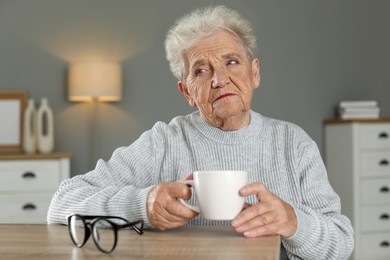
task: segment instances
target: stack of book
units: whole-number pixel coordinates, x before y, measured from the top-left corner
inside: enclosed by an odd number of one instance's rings
[[[361,101],[342,101],[339,103],[338,110],[338,117],[341,119],[372,119],[379,118],[380,113],[380,109],[378,106],[378,102],[374,100],[363,100]]]

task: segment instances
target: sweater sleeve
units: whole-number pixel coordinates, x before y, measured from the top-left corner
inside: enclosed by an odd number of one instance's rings
[[[326,170],[316,144],[308,136],[303,145],[298,147],[297,162],[297,171],[300,177],[300,183],[302,202],[300,205],[293,205],[298,221],[298,225],[296,233],[291,237],[287,238],[283,238],[282,242],[290,259],[348,259],[353,249],[354,243],[352,226],[348,218],[341,214],[341,207],[339,198],[332,188],[328,180]]]
[[[128,147],[123,147],[116,149],[110,160],[106,162],[102,160],[98,161],[95,169],[86,174],[76,176],[62,182],[58,190],[53,197],[48,211],[47,220],[49,224],[54,223],[66,224],[66,216],[74,213],[94,215],[113,215],[123,217],[131,221],[142,219],[145,223],[145,227],[151,227],[146,212],[146,201],[149,191],[158,181],[158,177],[156,159],[156,148],[155,137],[152,130],[144,133],[141,137]]]

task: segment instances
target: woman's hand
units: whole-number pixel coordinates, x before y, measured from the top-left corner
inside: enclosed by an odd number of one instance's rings
[[[259,201],[259,203],[252,205],[246,203],[245,208],[232,222],[232,226],[237,232],[242,233],[246,237],[256,237],[279,234],[285,237],[289,237],[293,235],[297,228],[297,218],[294,210],[291,205],[285,202],[271,192],[263,185],[259,183],[252,183],[254,184],[249,184],[240,189],[240,196],[256,195]]]
[[[191,191],[189,187],[181,182],[164,182],[166,183],[161,183],[152,188],[148,195],[147,202],[147,213],[150,223],[155,227],[161,230],[171,229],[183,226],[188,223],[188,221],[199,214],[191,210],[178,201],[177,198],[181,198],[186,200],[191,198]]]

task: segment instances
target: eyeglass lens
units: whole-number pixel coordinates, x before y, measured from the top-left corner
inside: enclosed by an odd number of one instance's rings
[[[95,244],[101,251],[108,253],[114,249],[116,245],[116,232],[114,228],[110,222],[104,219],[97,219],[93,224],[91,228],[92,233]],[[88,227],[83,218],[77,215],[73,215],[70,220],[70,231],[73,241],[77,247],[82,247],[85,243],[89,236],[89,232]]]
[[[111,224],[111,223],[104,219],[99,219],[94,223],[93,228],[93,236],[96,246],[98,246],[102,251],[106,252],[110,252],[115,248],[116,240],[116,234],[114,228]]]
[[[81,247],[85,242],[86,236],[86,229],[84,221],[79,216],[75,215],[71,217],[70,222],[70,229],[73,241],[77,247]]]

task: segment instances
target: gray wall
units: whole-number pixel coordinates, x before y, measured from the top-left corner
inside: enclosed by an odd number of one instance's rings
[[[68,62],[84,59],[102,59],[122,62],[124,73],[123,100],[118,103],[105,103],[100,105],[100,156],[105,160],[109,159],[115,148],[129,144],[158,120],[169,122],[172,117],[193,111],[177,90],[177,82],[170,72],[166,60],[163,46],[165,34],[176,18],[197,7],[221,3],[237,10],[252,22],[258,38],[257,56],[261,59],[261,87],[256,91],[253,101],[253,109],[265,115],[293,122],[302,126],[323,150],[323,120],[333,118],[336,104],[342,99],[377,99],[382,109],[382,117],[390,116],[390,106],[387,101],[390,97],[390,44],[390,1],[378,0],[293,0],[248,0],[194,1],[172,0],[159,1],[143,0],[9,0],[0,0],[0,89],[25,89],[38,102],[43,96],[48,98],[55,115],[55,133],[56,151],[69,151],[72,155],[72,175],[86,173],[91,167],[90,117],[91,107],[89,103],[69,103],[66,96],[66,75]]]

